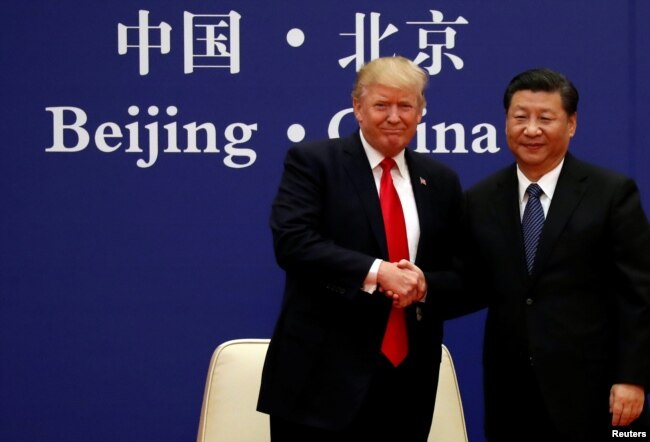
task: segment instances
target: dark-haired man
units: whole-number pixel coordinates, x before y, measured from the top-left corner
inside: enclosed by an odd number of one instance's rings
[[[595,441],[610,438],[612,428],[639,423],[639,417],[648,410],[643,400],[650,384],[650,231],[635,182],[624,176],[580,161],[567,151],[577,128],[578,91],[562,74],[546,69],[533,69],[514,76],[504,95],[507,143],[517,162],[491,176],[466,191],[470,251],[478,260],[467,268],[472,270],[488,311],[485,334],[484,365],[486,432],[489,442],[515,439],[530,441]]]

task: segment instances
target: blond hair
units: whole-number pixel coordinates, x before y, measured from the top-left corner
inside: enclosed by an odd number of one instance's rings
[[[413,91],[418,97],[418,103],[422,110],[426,104],[424,93],[428,80],[428,76],[426,72],[409,59],[401,56],[394,56],[392,57],[383,57],[370,61],[361,68],[358,73],[352,91],[352,98],[358,100],[363,94],[368,86],[373,85],[380,85]]]

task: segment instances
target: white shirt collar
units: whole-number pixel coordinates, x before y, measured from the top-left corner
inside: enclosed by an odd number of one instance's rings
[[[541,177],[537,182],[546,196],[550,199],[552,199],[564,161],[564,157],[561,162],[553,169]],[[528,187],[532,182],[527,178],[517,164],[517,174],[519,186],[519,202],[522,203],[526,195],[526,191]]]
[[[370,165],[373,170],[378,167],[381,162],[385,157],[380,152],[370,145],[363,135],[361,129],[359,132],[362,144],[365,152],[369,161]],[[408,179],[408,176],[404,150],[402,150],[393,158],[395,161],[400,174],[402,178]]]

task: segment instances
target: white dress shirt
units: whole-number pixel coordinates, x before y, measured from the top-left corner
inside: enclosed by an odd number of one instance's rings
[[[396,166],[391,171],[391,175],[402,206],[405,220],[409,253],[409,260],[415,263],[420,234],[420,230],[418,214],[408,169],[405,159],[404,151],[402,151],[396,156],[392,158],[396,161]],[[362,132],[360,131],[361,140],[371,168],[373,173],[378,194],[379,195],[380,184],[382,172],[380,164],[385,157],[371,146],[364,137]],[[371,267],[367,276],[364,281],[363,290],[369,293],[373,293],[377,287],[377,273],[382,260],[377,258]]]
[[[560,173],[563,165],[564,159],[553,169],[541,177],[537,182],[543,192],[539,199],[544,211],[544,216],[547,217],[553,195],[556,188]],[[523,214],[528,200],[527,188],[532,183],[517,166],[517,173],[519,185],[519,196],[520,218],[521,220],[523,218]]]

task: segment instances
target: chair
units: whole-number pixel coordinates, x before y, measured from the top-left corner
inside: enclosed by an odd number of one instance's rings
[[[261,373],[269,339],[240,339],[225,342],[218,346],[212,356],[207,377],[200,418],[197,442],[270,442],[268,415],[255,411],[261,380]]]
[[[269,339],[240,339],[225,342],[217,347],[212,356],[207,377],[200,418],[197,442],[270,442],[268,416],[256,411],[256,406],[263,363]],[[460,394],[452,359],[448,350],[443,344],[437,399],[429,441],[434,442],[468,442]]]
[[[467,442],[468,440],[461,397],[453,362],[450,352],[446,346],[442,344],[442,352],[438,386],[436,396],[436,402],[431,430],[428,439],[429,442]]]

